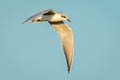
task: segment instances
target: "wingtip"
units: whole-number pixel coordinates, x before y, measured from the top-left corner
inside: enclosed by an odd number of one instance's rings
[[[70,69],[68,69],[68,76],[70,73]]]
[[[27,22],[29,21],[27,20],[26,20],[21,23],[23,24]]]
[[[21,24],[24,24],[26,22],[21,22]]]
[[[22,22],[20,23],[23,24],[27,22],[27,20],[26,20]]]
[[[68,76],[70,74],[69,70],[68,72]]]

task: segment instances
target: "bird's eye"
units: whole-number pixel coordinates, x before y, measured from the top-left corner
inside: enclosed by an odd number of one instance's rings
[[[62,15],[61,17],[65,18],[67,17]]]

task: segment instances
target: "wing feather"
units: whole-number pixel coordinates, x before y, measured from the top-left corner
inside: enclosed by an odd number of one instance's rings
[[[32,20],[32,19],[39,16],[50,12],[51,13],[56,13],[52,10],[54,9],[46,9],[48,10],[41,11],[38,13],[28,18],[23,22],[21,23],[25,24],[23,23],[30,21],[28,20]]]
[[[71,28],[70,28],[62,21],[58,21],[60,22],[49,22],[56,31],[60,37],[61,39],[62,45],[66,59],[68,69],[68,73],[70,72],[71,64],[72,66],[73,54],[73,45],[74,47],[73,41],[74,43],[73,38],[73,34]]]

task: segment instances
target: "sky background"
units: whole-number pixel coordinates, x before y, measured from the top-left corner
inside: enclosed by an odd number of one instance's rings
[[[120,0],[1,0],[0,3],[0,80],[120,80]],[[64,21],[72,28],[74,35],[74,58],[72,66],[70,75],[67,74],[67,67],[64,55],[61,46],[59,37],[55,31],[47,22],[32,24],[31,23],[21,24],[25,19],[34,14],[42,10],[48,9],[52,7],[55,11],[65,13],[69,17],[72,22],[71,23]]]

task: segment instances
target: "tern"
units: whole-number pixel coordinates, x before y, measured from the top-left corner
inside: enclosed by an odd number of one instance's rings
[[[52,9],[46,9],[48,10],[41,11],[38,13],[28,18],[23,22],[21,23],[25,23],[31,20],[33,24],[34,23],[46,21],[54,28],[60,37],[62,45],[62,46],[66,60],[68,69],[68,74],[70,71],[73,59],[73,48],[74,46],[73,33],[71,28],[62,21],[66,20],[70,22],[71,22],[68,17],[64,14],[62,13],[56,12]]]

